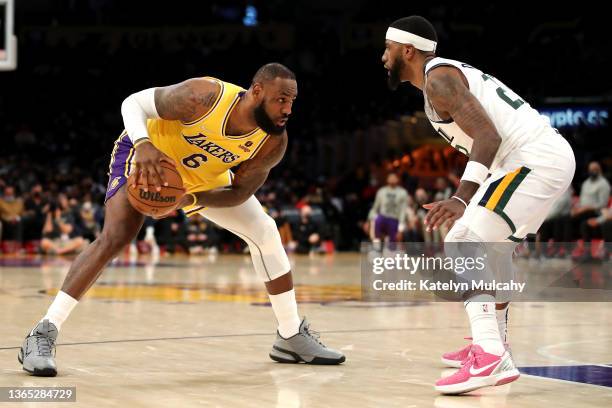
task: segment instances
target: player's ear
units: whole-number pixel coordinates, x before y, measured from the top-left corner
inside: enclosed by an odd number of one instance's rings
[[[263,95],[263,86],[261,83],[257,82],[255,83],[254,83],[252,87],[252,91],[254,96],[259,98],[260,97]]]
[[[403,53],[406,58],[410,59],[414,56],[415,50],[415,48],[411,45],[403,45]]]

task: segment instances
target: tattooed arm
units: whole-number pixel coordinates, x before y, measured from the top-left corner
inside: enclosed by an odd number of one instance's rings
[[[473,144],[470,156],[470,160],[478,162],[489,168],[501,143],[501,139],[493,123],[480,103],[474,95],[470,93],[466,80],[459,70],[453,67],[442,66],[432,70],[428,76],[427,83],[425,90],[430,101],[440,116],[444,119],[452,118],[463,131],[473,139]],[[479,187],[477,183],[462,181],[455,195],[468,202]]]
[[[152,185],[158,192],[162,185],[168,185],[161,163],[163,161],[175,164],[171,158],[159,150],[151,143],[148,132],[147,123],[148,119],[158,119],[192,121],[204,115],[211,109],[219,94],[221,86],[215,81],[204,78],[198,78],[188,80],[178,84],[159,88],[150,88],[133,94],[127,97],[122,104],[121,110],[124,121],[126,131],[134,146],[136,152],[134,160],[134,171],[137,176],[132,179],[134,186],[138,185],[146,191]]]
[[[469,90],[467,80],[459,70],[453,67],[442,66],[433,70],[429,73],[424,91],[435,109],[442,119],[447,120],[452,118],[463,131],[473,139],[470,160],[478,162],[489,168],[501,143],[501,139],[493,123],[480,103]],[[429,210],[424,221],[428,230],[434,230],[446,223],[452,223],[462,216],[466,207],[463,203],[468,203],[479,188],[479,184],[472,181],[462,180],[454,196],[460,199],[452,198],[434,203],[427,204],[423,207]]]
[[[195,120],[209,112],[213,105],[221,89],[220,85],[215,81],[204,78],[196,78],[187,80],[178,84],[165,87],[160,87],[155,89],[155,105],[160,118],[168,120],[180,120],[186,122]]]
[[[230,207],[239,205],[243,203],[260,188],[266,180],[271,169],[279,163],[284,155],[287,145],[287,133],[285,132],[279,136],[270,136],[256,155],[256,156],[246,161],[241,164],[230,187],[198,192],[192,195],[188,194],[179,206],[180,208],[192,204],[195,196],[195,205],[199,206],[214,207]]]

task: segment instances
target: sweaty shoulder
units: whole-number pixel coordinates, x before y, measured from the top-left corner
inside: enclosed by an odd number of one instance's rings
[[[207,77],[201,78],[192,78],[177,84],[164,87],[158,87],[155,91],[155,103],[158,114],[162,119],[171,120],[178,120],[186,122],[192,121],[208,113],[213,106],[221,91],[221,85],[220,81]]]

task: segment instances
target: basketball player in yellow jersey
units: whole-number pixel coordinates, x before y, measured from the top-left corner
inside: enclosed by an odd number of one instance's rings
[[[115,144],[111,160],[109,184],[106,197],[106,216],[103,230],[99,237],[75,259],[60,291],[44,316],[26,338],[18,357],[25,371],[37,376],[54,376],[58,373],[55,361],[55,342],[62,325],[78,301],[96,280],[107,263],[112,259],[137,235],[145,217],[132,208],[127,199],[126,184],[128,175],[133,171],[137,172],[137,183],[143,186],[153,185],[160,189],[165,180],[160,163],[166,161],[175,164],[188,191],[178,205],[189,215],[199,213],[245,240],[249,246],[255,270],[265,283],[278,324],[277,338],[269,355],[273,360],[286,363],[339,364],[346,360],[342,353],[326,347],[310,332],[308,322],[299,318],[289,263],[274,221],[266,214],[253,194],[265,181],[269,172],[283,157],[287,144],[286,126],[297,91],[295,75],[283,65],[274,63],[265,65],[257,71],[248,90],[210,77],[191,79],[172,86],[148,89],[131,95],[122,103],[122,113],[126,130]],[[229,169],[241,163],[240,167],[233,178]]]

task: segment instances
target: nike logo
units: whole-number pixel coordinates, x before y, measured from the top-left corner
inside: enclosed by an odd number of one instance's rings
[[[478,369],[474,369],[474,367],[472,366],[469,371],[471,375],[478,375],[485,371],[489,368],[494,366],[500,362],[500,360],[498,360],[486,366],[485,366]]]

